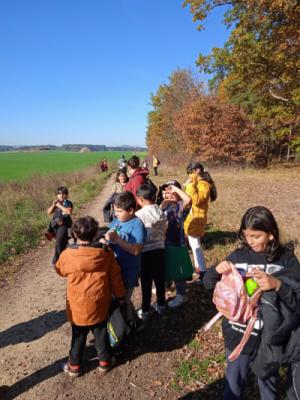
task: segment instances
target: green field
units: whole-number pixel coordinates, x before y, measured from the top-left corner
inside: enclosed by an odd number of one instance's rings
[[[107,151],[99,152],[82,153],[74,152],[63,152],[50,151],[46,152],[12,152],[0,153],[0,181],[23,181],[35,174],[44,174],[46,175],[54,173],[68,172],[82,169],[89,166],[98,164],[102,159],[106,158],[110,162],[115,162],[124,154],[127,159],[135,153],[132,152],[123,152],[115,151],[111,152]],[[137,153],[141,158],[145,157],[145,153]]]

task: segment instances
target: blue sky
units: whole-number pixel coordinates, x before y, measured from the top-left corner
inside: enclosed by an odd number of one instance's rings
[[[187,8],[183,9],[181,0],[0,0],[0,144],[19,145],[78,143],[114,145],[145,145],[145,137],[151,92],[155,93],[160,84],[166,82],[169,75],[177,68],[191,68],[196,70],[195,61],[199,52],[209,53],[212,47],[222,46],[229,33],[222,23],[222,10],[218,9],[207,21],[205,31],[198,32]]]

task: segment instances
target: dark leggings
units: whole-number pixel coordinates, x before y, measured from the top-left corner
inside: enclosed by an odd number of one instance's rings
[[[82,326],[72,325],[72,336],[71,349],[69,355],[69,360],[72,365],[80,365],[82,362],[82,358],[86,343],[87,336],[90,330],[91,330],[95,338],[95,347],[97,352],[97,356],[100,361],[108,361],[110,358],[110,350],[109,341],[107,333],[107,322],[106,320],[98,324],[91,326]]]
[[[142,308],[143,312],[149,311],[151,303],[152,285],[153,280],[156,288],[157,302],[158,306],[165,306],[165,249],[157,249],[155,250],[147,251],[142,253],[141,272],[142,301]]]
[[[54,231],[56,235],[56,240],[54,258],[53,256],[52,264],[55,265],[62,251],[66,249],[68,242],[68,227],[65,225],[60,225],[55,228]]]
[[[225,377],[224,400],[238,400],[242,399],[244,389],[247,383],[250,364],[251,356],[241,354],[236,360],[232,362],[228,360],[228,358],[231,352],[226,348],[226,358],[227,364]],[[262,379],[258,378],[258,383],[260,394],[261,400],[275,400],[278,398],[277,393],[277,386],[278,376],[273,376],[266,379]]]

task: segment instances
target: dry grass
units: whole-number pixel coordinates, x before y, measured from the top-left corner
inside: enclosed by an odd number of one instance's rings
[[[226,169],[222,168],[209,170],[216,183],[218,191],[218,198],[216,202],[210,204],[208,220],[209,224],[209,228],[206,237],[206,242],[208,242],[208,247],[205,253],[208,263],[218,261],[224,257],[229,251],[235,247],[235,233],[238,231],[242,215],[250,207],[257,205],[262,205],[268,207],[273,213],[279,225],[281,234],[281,239],[283,243],[294,242],[296,255],[300,258],[300,249],[298,236],[300,231],[300,219],[299,215],[300,205],[300,166],[292,168],[278,168],[262,170],[248,169]],[[176,179],[182,183],[187,179],[183,169],[179,174],[174,174],[174,169],[166,168],[161,168],[159,177],[153,179],[158,185],[171,179]]]
[[[58,174],[46,176],[34,176],[29,180],[23,183],[1,183],[0,188],[0,263],[8,260],[34,246],[38,243],[49,222],[46,210],[49,206],[56,196],[55,191],[58,186],[63,185],[69,187],[70,198],[74,203],[75,211],[75,215],[81,204],[85,202],[97,193],[99,193],[104,182],[111,172],[104,174],[99,174],[96,167],[91,167],[83,170],[66,174]]]

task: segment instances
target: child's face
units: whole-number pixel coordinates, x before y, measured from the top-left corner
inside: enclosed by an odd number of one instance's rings
[[[251,249],[256,252],[264,252],[266,249],[269,242],[275,238],[272,234],[262,231],[258,230],[246,229],[243,232],[246,240]]]
[[[128,221],[129,220],[134,217],[135,211],[132,207],[129,211],[128,211],[118,207],[114,206],[114,210],[117,218],[118,218],[119,221],[124,222]]]
[[[166,190],[163,190],[162,195],[163,195],[163,199],[176,202],[180,199],[177,193],[171,192],[171,191],[167,186]]]
[[[124,174],[120,174],[119,177],[119,182],[121,183],[125,183],[126,181],[126,175]]]
[[[60,192],[58,193],[57,194],[57,200],[61,202],[67,199],[68,197],[68,195]]]

